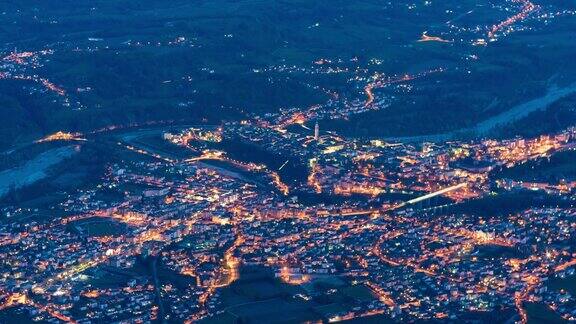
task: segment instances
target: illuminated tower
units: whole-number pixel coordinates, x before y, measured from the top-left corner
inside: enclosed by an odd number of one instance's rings
[[[317,142],[319,139],[319,135],[320,131],[318,122],[316,122],[314,132],[314,138]]]

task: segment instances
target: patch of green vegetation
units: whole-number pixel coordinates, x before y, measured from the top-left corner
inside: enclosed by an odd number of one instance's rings
[[[239,322],[239,318],[236,316],[228,312],[224,312],[224,313],[211,317],[206,318],[201,321],[202,324],[236,324]]]
[[[547,283],[547,287],[552,290],[557,291],[563,290],[569,292],[572,296],[576,296],[576,275],[572,275],[564,278],[554,277],[549,279]]]
[[[311,310],[314,304],[292,296],[299,293],[306,294],[302,288],[283,283],[273,276],[272,272],[265,268],[254,266],[248,266],[240,269],[240,278],[229,286],[219,290],[219,299],[225,312],[214,317],[206,319],[204,323],[231,323],[231,321],[241,321],[247,323],[269,322],[273,318],[275,323],[289,322],[293,323],[319,319],[318,315]]]
[[[255,267],[243,267],[240,274],[240,279],[236,281],[220,292],[222,301],[225,307],[230,307],[242,303],[258,301],[277,298],[285,298],[291,295],[303,291],[298,287],[285,284],[276,279],[268,270]]]
[[[568,322],[561,317],[555,312],[551,309],[545,305],[537,303],[525,303],[525,307],[528,317],[528,324],[546,323],[553,324],[560,323],[564,323]]]
[[[468,201],[448,208],[448,212],[460,213],[464,213],[472,215],[485,216],[493,216],[504,215],[525,210],[530,208],[545,207],[557,207],[555,206],[565,207],[572,206],[571,202],[560,197],[537,192],[525,191],[515,191],[517,192],[506,193],[488,196],[478,199]]]
[[[376,296],[371,289],[363,285],[355,285],[353,286],[349,286],[342,289],[340,290],[343,294],[356,300],[363,301],[363,302],[375,300],[377,298]]]
[[[358,318],[350,320],[343,321],[342,323],[351,324],[387,324],[398,323],[398,322],[393,320],[393,319],[386,315],[380,314],[376,315],[374,315],[366,317]]]
[[[572,181],[576,180],[576,164],[573,162],[576,161],[576,151],[564,151],[553,154],[549,159],[541,159],[529,162],[496,172],[495,176],[499,178],[504,178],[522,181],[542,181],[552,183],[557,183],[562,180],[567,181]]]
[[[496,245],[482,245],[474,248],[473,254],[471,253],[470,257],[474,256],[482,260],[487,260],[495,258],[499,259],[506,258],[504,259],[515,258],[520,258],[526,255],[520,252],[517,248],[513,247],[509,247]]]
[[[350,309],[345,305],[340,303],[332,303],[334,304],[330,304],[319,306],[314,308],[314,311],[321,315],[324,318],[328,318],[328,319],[332,318],[335,314],[339,314],[345,312]]]

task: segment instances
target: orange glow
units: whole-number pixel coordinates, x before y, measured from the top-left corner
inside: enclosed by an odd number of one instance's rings
[[[36,141],[36,143],[39,143],[55,141],[86,141],[86,139],[81,137],[82,135],[79,133],[72,133],[59,131],[55,133]]]
[[[417,41],[420,42],[438,42],[447,43],[451,42],[451,41],[443,39],[443,38],[435,36],[431,36],[427,35],[427,31],[424,31],[422,34],[421,38]]]

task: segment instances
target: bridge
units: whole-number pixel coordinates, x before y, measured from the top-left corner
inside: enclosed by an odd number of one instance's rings
[[[410,205],[430,199],[443,194],[463,188],[467,186],[467,183],[460,183],[460,184],[448,187],[416,198],[407,201],[402,205]]]
[[[437,196],[439,196],[449,192],[461,189],[467,186],[467,183],[461,183],[456,185],[455,185],[441,189],[407,201],[400,204],[390,209],[384,210],[379,209],[369,210],[362,210],[345,212],[340,214],[342,216],[352,216],[369,215],[376,212],[383,211],[389,211],[398,209],[409,205],[413,205],[423,201],[431,199]]]

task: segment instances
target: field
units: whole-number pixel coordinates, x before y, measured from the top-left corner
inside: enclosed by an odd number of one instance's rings
[[[528,324],[547,323],[568,323],[564,320],[553,311],[549,308],[544,305],[535,303],[529,303],[525,305],[528,316]]]
[[[573,206],[573,203],[569,201],[556,196],[526,191],[515,191],[517,192],[506,193],[490,196],[486,196],[482,198],[468,201],[448,208],[448,212],[465,213],[482,216],[488,215],[492,216],[503,215],[521,211],[529,208],[552,207],[558,206],[563,207]]]
[[[274,319],[274,323],[292,323],[327,319],[336,313],[349,311],[352,306],[359,302],[370,302],[376,298],[370,289],[362,285],[351,285],[337,278],[329,277],[319,277],[302,286],[294,286],[285,284],[274,278],[268,269],[257,267],[246,267],[241,270],[241,278],[229,286],[221,290],[219,300],[224,313],[205,320],[201,323],[232,323],[239,320],[246,323],[259,323],[263,321],[270,322],[270,319]],[[301,296],[314,296],[314,298],[306,300]]]
[[[521,165],[516,166],[512,168],[502,170],[495,175],[499,177],[511,179],[519,181],[540,181],[552,183],[557,183],[562,180],[569,182],[576,180],[576,164],[574,164],[576,157],[576,151],[566,151],[554,154],[548,159],[540,159],[535,161],[531,161]]]
[[[206,319],[201,323],[235,323],[227,321],[232,319],[236,320],[240,319],[245,322],[250,323],[257,323],[264,319],[278,319],[298,321],[309,320],[316,318],[316,314],[310,312],[309,307],[305,301],[293,299],[291,296],[299,292],[304,292],[301,288],[284,284],[274,278],[268,270],[256,267],[250,267],[241,269],[241,279],[220,291],[220,299],[224,313],[213,318]]]
[[[567,276],[569,277],[561,278],[551,278],[547,284],[548,289],[551,289],[557,291],[561,290],[565,290],[566,291],[572,295],[576,295],[576,276]]]

